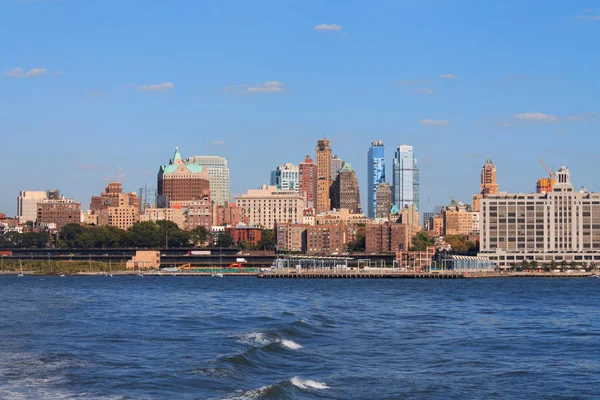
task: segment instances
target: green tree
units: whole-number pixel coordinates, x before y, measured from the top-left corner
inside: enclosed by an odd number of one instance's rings
[[[364,252],[366,247],[366,227],[363,223],[357,226],[355,237],[354,240],[347,243],[347,250],[350,252]]]
[[[190,231],[190,239],[194,245],[194,246],[198,247],[202,245],[205,245],[210,236],[210,232],[203,226],[198,226],[196,227]]]
[[[522,270],[526,270],[528,269],[530,264],[529,263],[527,260],[523,260],[521,264],[521,268]]]
[[[425,231],[420,231],[413,237],[412,242],[412,246],[408,249],[411,251],[426,251],[428,246],[434,246],[435,242],[434,238],[430,237]]]
[[[557,263],[555,260],[552,260],[550,265],[552,270],[557,269],[558,264]]]
[[[530,265],[533,270],[537,269],[538,265],[537,261],[533,260],[534,261],[531,261]]]
[[[76,242],[78,236],[83,234],[86,230],[86,228],[76,223],[70,223],[63,226],[60,230],[59,235],[59,239],[66,244],[67,247],[72,248],[77,247]]]
[[[452,248],[456,252],[468,252],[471,248],[475,246],[475,244],[467,240],[466,237],[455,235],[445,235],[444,239]]]
[[[131,247],[142,248],[156,248],[161,246],[161,243],[164,244],[164,239],[161,235],[161,231],[159,226],[153,222],[149,221],[145,222],[137,223],[130,227],[127,233],[127,242]]]
[[[275,242],[274,231],[271,229],[263,229],[261,232],[261,238],[257,246],[258,250],[273,250],[275,247]]]
[[[216,245],[217,247],[228,248],[232,247],[234,243],[234,241],[231,235],[227,232],[219,232],[218,236],[217,237]]]
[[[568,264],[567,265],[567,261],[563,259],[560,264],[561,268],[561,270],[565,270],[566,269]]]

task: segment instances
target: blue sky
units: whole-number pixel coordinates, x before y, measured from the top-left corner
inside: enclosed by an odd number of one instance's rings
[[[229,159],[233,196],[269,181],[270,170],[280,163],[302,161],[306,154],[313,154],[318,137],[330,138],[334,152],[355,167],[366,207],[366,155],[371,142],[380,139],[385,142],[389,179],[395,145],[413,144],[421,172],[421,210],[427,211],[427,186],[431,187],[431,205],[446,204],[452,195],[466,202],[478,190],[480,169],[488,155],[497,166],[500,190],[533,192],[537,178],[546,175],[536,157],[557,169],[562,163],[570,167],[574,183],[600,192],[600,178],[596,165],[600,159],[600,90],[599,79],[600,2],[579,0],[333,1],[168,1],[0,0],[0,130],[2,181],[0,212],[15,215],[17,191],[55,188],[89,206],[89,197],[102,191],[108,180],[121,180],[127,192],[155,182],[159,165],[167,162],[178,145],[183,156],[220,155]]]

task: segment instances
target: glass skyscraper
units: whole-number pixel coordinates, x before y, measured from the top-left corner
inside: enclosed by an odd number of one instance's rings
[[[299,191],[299,170],[298,166],[290,163],[286,163],[277,167],[276,169],[271,172],[271,178],[270,183],[272,186],[276,186],[279,190],[290,191]]]
[[[385,172],[385,155],[383,142],[380,140],[372,143],[368,153],[368,168],[367,172],[368,178],[368,195],[367,216],[370,218],[374,218],[376,209],[376,195],[377,187],[380,183],[384,183],[386,181]]]
[[[414,155],[412,146],[404,145],[399,145],[395,153],[393,169],[393,202],[400,210],[408,206],[415,206],[418,211],[419,205],[419,171],[417,167],[417,161]]]

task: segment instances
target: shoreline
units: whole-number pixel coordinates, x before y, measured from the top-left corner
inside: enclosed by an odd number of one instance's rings
[[[262,279],[472,279],[517,278],[587,278],[599,275],[591,272],[578,273],[532,272],[495,273],[465,273],[443,272],[414,272],[350,271],[304,271],[300,272],[292,271],[260,272],[218,272],[224,277],[256,277]],[[113,271],[111,276],[138,276],[141,272],[142,276],[156,277],[175,277],[182,276],[213,277],[214,273],[206,272],[173,272],[151,271]],[[110,273],[107,272],[77,272],[79,273],[64,274],[64,277],[88,277],[92,276],[105,277]],[[60,274],[41,273],[34,271],[24,271],[24,276],[47,277],[61,277]],[[17,275],[19,271],[0,271],[0,276],[6,276]]]

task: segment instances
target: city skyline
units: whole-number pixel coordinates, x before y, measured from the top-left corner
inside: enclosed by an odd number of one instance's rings
[[[14,213],[18,191],[56,188],[83,204],[109,181],[121,181],[128,192],[155,181],[155,167],[163,162],[165,150],[179,145],[189,155],[213,155],[228,158],[231,175],[231,197],[261,185],[274,165],[301,161],[321,136],[329,137],[334,153],[356,166],[363,204],[367,205],[367,177],[364,168],[364,148],[379,138],[390,147],[409,142],[419,154],[421,210],[427,210],[426,189],[431,187],[431,205],[444,203],[450,195],[467,202],[479,184],[478,170],[489,155],[495,161],[503,191],[534,192],[536,179],[546,175],[536,159],[537,155],[553,168],[565,163],[575,173],[576,185],[600,191],[600,177],[588,166],[598,160],[598,89],[596,73],[600,59],[592,52],[600,25],[592,18],[594,5],[591,1],[545,4],[543,18],[530,20],[540,9],[533,3],[487,2],[483,4],[399,4],[391,1],[376,9],[356,2],[341,9],[334,3],[307,2],[294,9],[260,3],[217,8],[190,2],[150,7],[142,22],[132,23],[140,7],[134,2],[119,6],[120,14],[113,15],[111,2],[0,2],[0,13],[6,17],[0,29],[4,57],[0,66],[0,131],[3,137],[3,165],[18,165],[4,181],[0,212]],[[213,36],[215,27],[222,32],[214,41],[184,39]],[[447,23],[463,26],[463,30],[442,30]],[[317,28],[321,23],[337,27],[332,30]],[[110,16],[111,28],[100,22]],[[240,56],[247,61],[244,68],[239,67]]]

